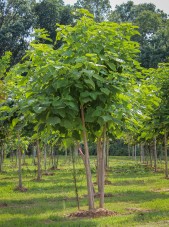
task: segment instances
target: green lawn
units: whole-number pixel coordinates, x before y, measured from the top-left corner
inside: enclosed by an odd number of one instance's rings
[[[111,157],[110,162],[110,169],[105,176],[108,183],[105,187],[106,196],[105,201],[105,208],[117,212],[115,216],[90,219],[83,218],[79,219],[70,219],[66,215],[77,210],[72,173],[72,166],[69,158],[61,157],[59,163],[59,170],[49,170],[55,174],[51,176],[43,176],[42,181],[38,182],[34,180],[36,177],[36,166],[32,165],[32,159],[26,160],[27,165],[23,166],[23,186],[29,189],[25,192],[13,191],[17,184],[17,170],[14,163],[9,160],[5,161],[4,166],[4,172],[0,174],[0,227],[51,226],[60,226],[64,227],[71,226],[118,226],[146,226],[150,227],[159,226],[169,226],[169,180],[164,179],[164,173],[154,173],[148,168],[132,161],[125,157]],[[82,162],[79,158],[77,161],[77,177],[80,200],[80,206],[82,210],[87,210],[86,187],[86,181]],[[92,158],[91,165],[92,165],[93,181],[96,182],[95,165],[95,158]],[[98,205],[98,199],[95,199],[97,207]]]

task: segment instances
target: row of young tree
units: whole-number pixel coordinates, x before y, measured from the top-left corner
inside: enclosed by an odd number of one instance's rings
[[[45,30],[36,30],[36,39],[31,42],[30,47],[22,61],[14,66],[8,73],[6,71],[10,63],[10,53],[6,53],[0,62],[1,78],[1,92],[0,96],[1,102],[1,116],[0,120],[1,128],[1,153],[6,144],[11,144],[12,149],[18,149],[18,156],[20,160],[22,151],[30,142],[37,145],[38,169],[40,174],[40,142],[44,147],[50,142],[68,147],[72,146],[78,148],[86,170],[89,209],[94,209],[94,195],[90,162],[89,141],[97,144],[97,175],[98,191],[100,195],[100,207],[104,206],[105,161],[109,148],[110,138],[121,138],[130,145],[140,144],[142,161],[144,161],[144,145],[153,142],[154,161],[157,165],[156,142],[164,146],[166,165],[166,171],[168,170],[167,163],[168,115],[168,87],[169,79],[168,75],[169,65],[165,63],[160,64],[157,69],[146,69],[141,67],[138,61],[139,44],[132,38],[139,34],[136,26],[128,23],[116,23],[107,21],[96,22],[91,14],[85,10],[77,10],[75,16],[74,26],[57,24],[56,39],[54,44],[47,44],[51,39]],[[21,162],[19,161],[19,170],[21,170]]]

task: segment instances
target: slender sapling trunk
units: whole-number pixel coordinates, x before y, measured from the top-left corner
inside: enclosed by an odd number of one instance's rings
[[[165,129],[164,138],[164,150],[165,164],[165,177],[168,178],[168,159],[167,148],[168,142],[167,137],[167,133]]]
[[[89,209],[90,210],[94,209],[94,196],[93,189],[92,178],[90,164],[89,155],[89,151],[87,139],[87,135],[85,123],[84,110],[84,108],[82,104],[81,107],[81,118],[83,129],[82,134],[83,132],[83,137],[85,153],[84,159],[85,157],[85,166],[87,182],[88,195],[88,199]]]
[[[36,164],[38,164],[38,168],[37,173],[38,173],[37,178],[37,180],[41,180],[41,161],[40,157],[41,153],[38,139],[37,141],[37,159],[38,163]]]

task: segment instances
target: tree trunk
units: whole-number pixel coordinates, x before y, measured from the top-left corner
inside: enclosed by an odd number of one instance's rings
[[[135,146],[133,144],[132,151],[132,159],[134,160],[135,148]]]
[[[99,164],[100,170],[99,169],[100,176],[100,208],[103,208],[104,206],[104,191],[105,175],[105,160],[106,144],[106,127],[104,127],[103,136],[103,145],[101,150],[100,159],[100,166]]]
[[[81,105],[81,118],[83,129],[83,137],[85,153],[85,166],[87,182],[88,195],[88,199],[89,209],[90,210],[94,209],[94,196],[93,189],[92,178],[90,164],[89,156],[89,152],[87,138],[86,128],[85,124],[84,109],[83,105]]]
[[[65,149],[65,156],[66,158],[68,154],[67,153],[67,149]]]
[[[22,162],[22,154],[20,146],[18,149],[18,170],[19,184],[19,188],[22,189],[22,166],[21,168]]]
[[[38,164],[37,162],[38,166],[38,170],[37,171],[38,175],[37,176],[37,180],[41,180],[41,161],[40,156],[41,154],[40,149],[39,142],[37,139],[37,158]]]
[[[152,164],[152,153],[151,144],[149,144],[149,149],[150,161],[150,167],[154,166]]]
[[[153,149],[154,163],[154,171],[157,172],[157,150],[156,141],[156,137],[154,137],[153,142]]]
[[[101,137],[99,137],[97,141],[97,180],[98,192],[100,195],[101,187],[101,180],[100,175],[101,177],[100,170],[101,169],[100,166],[101,152],[102,148],[101,143]]]
[[[12,150],[11,153],[11,161],[13,164],[14,158],[14,150]]]
[[[56,159],[57,157],[55,147],[53,147],[53,166],[55,171],[57,168],[57,164]]]
[[[51,153],[51,168],[55,167],[54,166],[54,157],[53,150],[53,146],[50,147]]]
[[[144,163],[145,159],[144,154],[144,144],[142,142],[140,146],[140,151],[141,163]]]
[[[130,151],[130,145],[128,143],[128,157],[130,157],[131,156]]]
[[[164,150],[165,164],[165,177],[168,178],[168,159],[167,148],[168,142],[167,137],[167,133],[165,129],[164,140]]]
[[[74,153],[73,151],[70,147],[70,149],[72,156],[72,160],[73,174],[73,179],[75,188],[75,192],[77,204],[78,211],[80,209],[79,194],[78,194],[77,179],[76,169],[75,162],[75,153],[77,151],[76,147],[74,151],[75,151]]]
[[[137,145],[134,145],[134,158],[136,162],[137,159]]]
[[[109,142],[109,138],[107,135],[106,142],[106,151],[105,155],[106,153],[105,162],[105,168],[108,169],[109,167],[109,147],[110,149]]]
[[[2,172],[2,166],[3,162],[2,157],[2,148],[1,146],[0,155],[0,172]]]
[[[36,146],[33,146],[33,160],[32,160],[34,165],[36,165]]]
[[[15,166],[18,167],[18,161],[19,163],[18,158],[19,160],[18,155],[18,151],[16,149],[15,155],[15,159],[16,157],[15,162]]]
[[[46,174],[47,172],[47,156],[46,143],[44,146],[44,168]]]

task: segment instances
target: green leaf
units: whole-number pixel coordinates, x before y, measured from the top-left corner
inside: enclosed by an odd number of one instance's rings
[[[30,97],[33,93],[34,92],[26,92],[25,96],[26,98],[26,99]]]
[[[111,69],[114,71],[116,71],[116,65],[112,63],[108,62],[107,63],[107,64],[110,68]]]
[[[104,94],[109,95],[110,94],[110,90],[106,88],[102,88],[100,89]]]
[[[93,87],[91,88],[95,89],[95,85],[93,81],[89,79],[86,79],[84,80],[87,85],[89,85],[89,87]]]
[[[111,122],[113,118],[111,117],[113,116],[107,115],[105,116],[101,116],[101,117],[104,121],[105,122],[109,122],[110,121]]]
[[[18,118],[14,118],[12,121],[12,127],[14,128],[19,121],[19,119]]]
[[[35,113],[39,113],[37,114],[41,113],[46,110],[46,107],[33,107],[33,111],[34,109]]]
[[[4,111],[8,112],[11,111],[11,108],[7,106],[1,106],[0,109],[0,111]]]
[[[93,74],[92,76],[96,79],[102,82],[105,82],[105,79],[97,74]]]
[[[52,125],[60,124],[61,122],[60,118],[58,117],[49,117],[46,122]]]

